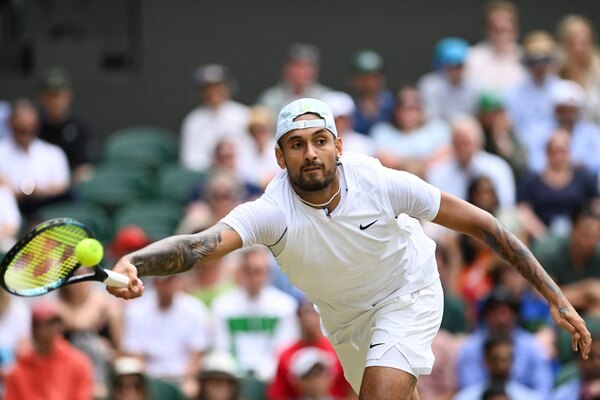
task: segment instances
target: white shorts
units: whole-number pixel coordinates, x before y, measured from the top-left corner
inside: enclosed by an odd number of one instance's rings
[[[344,370],[345,377],[358,394],[365,367],[376,366],[382,366],[400,369],[417,377],[422,374],[426,375],[431,373],[435,358],[431,349],[431,345],[439,329],[443,313],[443,291],[439,279],[432,284],[418,291],[386,300],[376,306],[372,317],[365,320],[365,324],[361,326],[352,326],[353,332],[368,331],[369,335],[355,334],[350,335],[350,339],[336,343],[332,342]]]

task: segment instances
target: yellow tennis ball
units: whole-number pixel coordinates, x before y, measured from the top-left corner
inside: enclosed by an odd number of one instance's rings
[[[100,263],[103,257],[104,252],[103,247],[101,243],[95,239],[91,238],[87,238],[80,241],[75,248],[75,255],[80,264],[84,266],[89,267],[95,266]]]

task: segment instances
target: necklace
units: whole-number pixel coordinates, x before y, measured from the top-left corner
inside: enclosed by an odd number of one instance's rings
[[[320,204],[315,204],[307,201],[303,199],[299,196],[298,197],[302,202],[310,206],[317,208],[325,207],[326,206],[333,201],[333,200],[341,191],[341,184],[338,189],[334,194],[327,202]]]

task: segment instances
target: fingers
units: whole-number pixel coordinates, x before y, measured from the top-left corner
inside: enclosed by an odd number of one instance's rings
[[[128,300],[134,299],[142,296],[144,291],[144,286],[141,280],[136,277],[131,277],[130,280],[129,286],[126,288],[106,287],[107,291],[114,296]]]
[[[587,360],[591,349],[592,338],[590,333],[586,327],[586,325],[582,318],[575,312],[564,313],[564,319],[566,320],[567,324],[566,328],[572,336],[572,347],[574,351],[581,351],[583,358]]]

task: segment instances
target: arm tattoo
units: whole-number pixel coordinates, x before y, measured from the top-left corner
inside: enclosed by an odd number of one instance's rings
[[[514,268],[528,281],[543,294],[549,291],[554,295],[562,297],[562,292],[554,281],[550,277],[536,259],[528,248],[511,232],[498,221],[495,221],[495,231],[482,231],[482,238],[483,242],[499,255]]]
[[[196,263],[204,261],[207,257],[214,253],[222,241],[221,233],[226,230],[233,230],[228,226],[221,223],[205,231],[191,235],[180,235],[167,238],[154,243],[143,249],[133,253],[130,256],[131,263],[137,268],[139,276],[145,276],[149,275],[160,276],[174,274],[184,272],[192,268]]]

